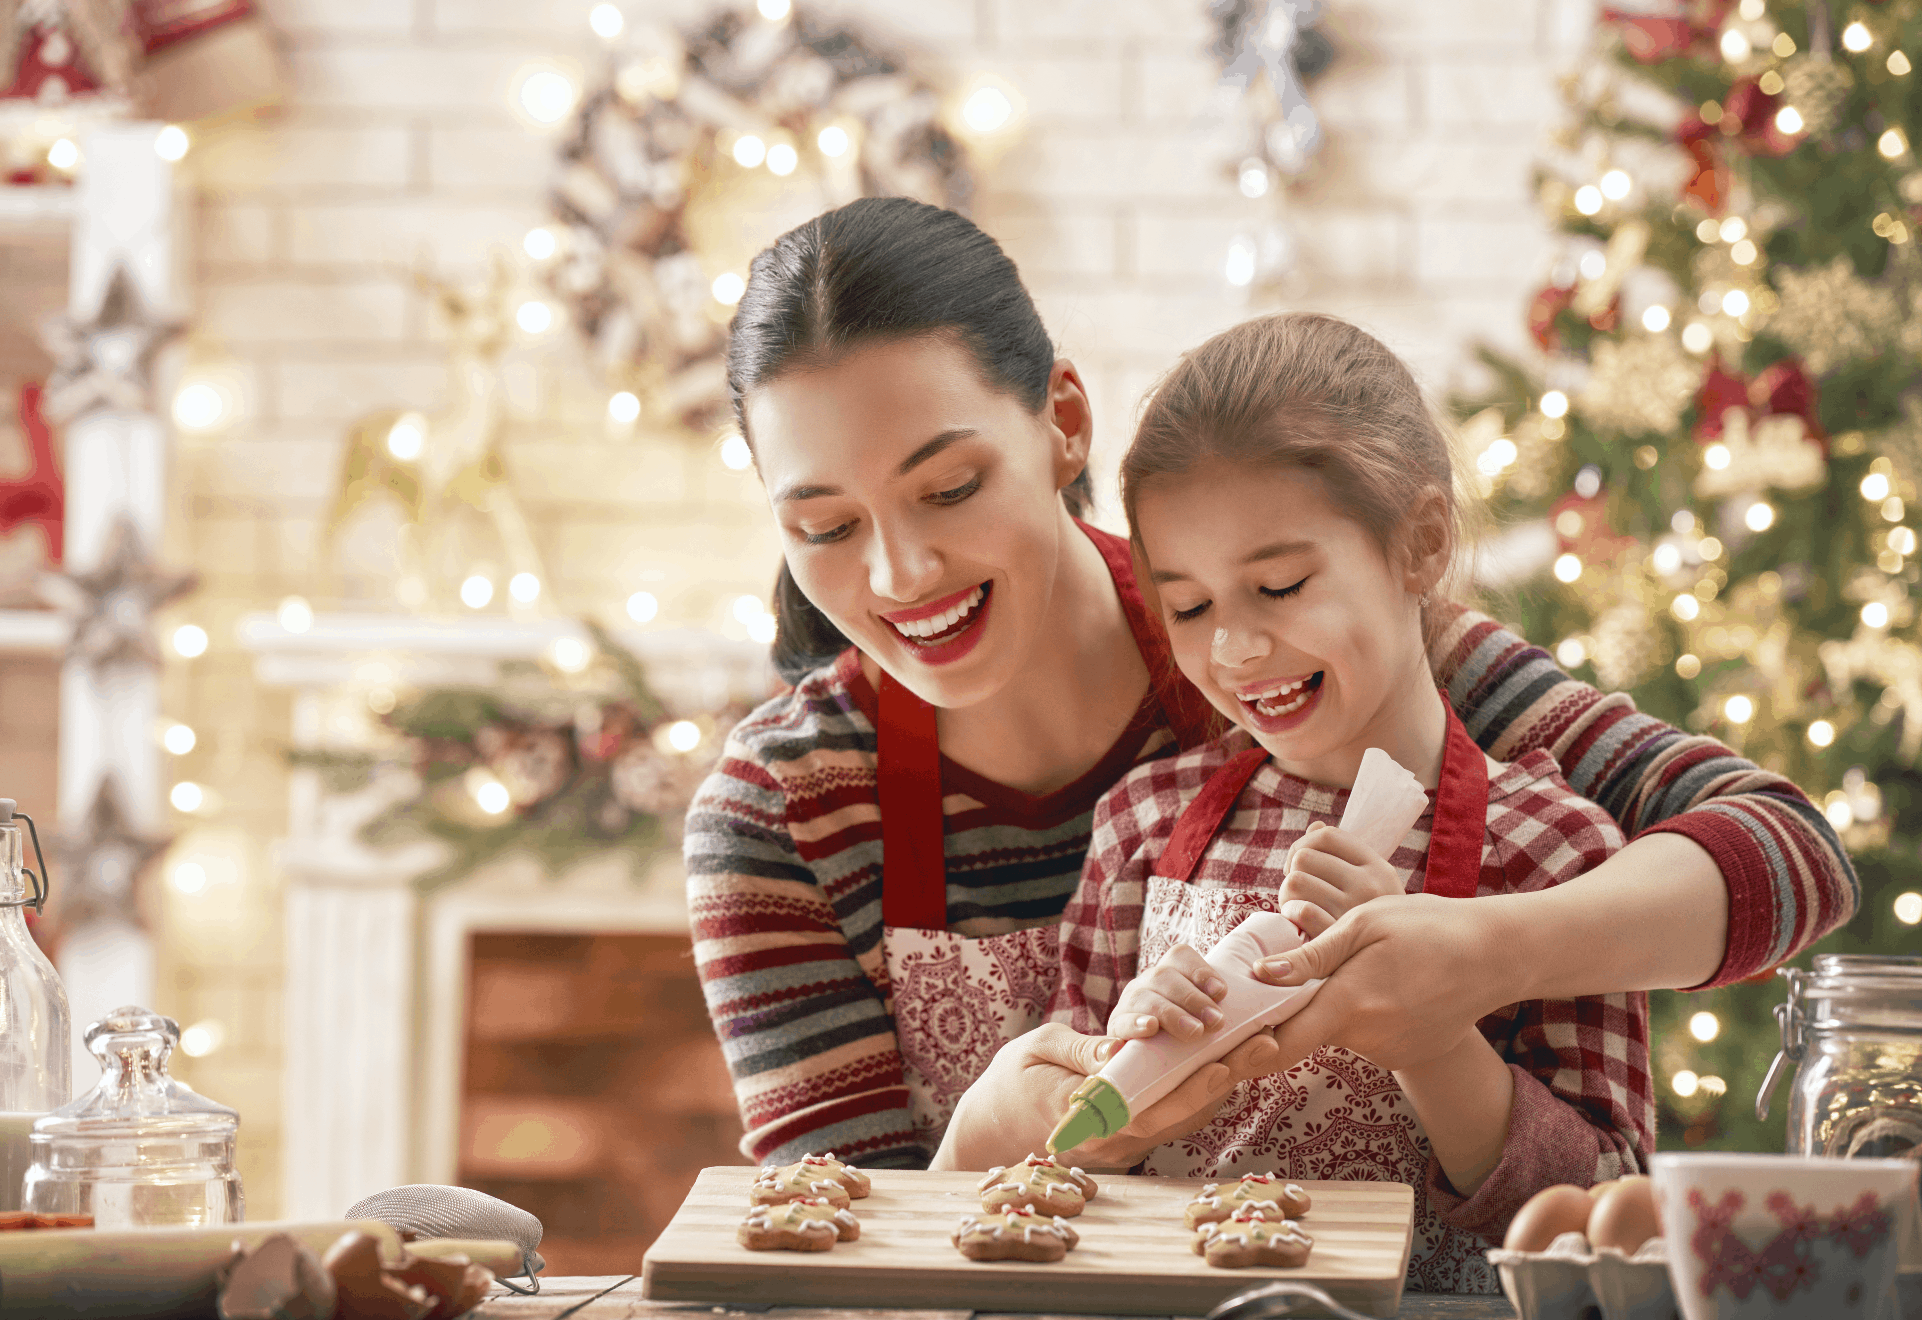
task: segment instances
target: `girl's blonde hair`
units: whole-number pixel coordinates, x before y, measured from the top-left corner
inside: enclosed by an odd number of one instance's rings
[[[1318,313],[1284,313],[1253,319],[1217,335],[1184,356],[1163,379],[1142,412],[1133,441],[1120,464],[1122,498],[1137,551],[1141,552],[1136,507],[1144,485],[1157,477],[1178,475],[1211,458],[1262,467],[1298,468],[1319,474],[1340,511],[1366,528],[1387,556],[1394,556],[1405,520],[1431,491],[1445,500],[1446,561],[1452,568],[1430,599],[1445,599],[1463,538],[1462,502],[1456,489],[1449,438],[1408,367],[1379,340],[1340,318]]]

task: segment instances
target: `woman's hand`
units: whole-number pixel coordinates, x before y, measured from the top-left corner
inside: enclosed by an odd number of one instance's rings
[[[1404,894],[1405,884],[1392,866],[1358,836],[1317,821],[1289,848],[1287,873],[1278,891],[1278,910],[1311,938],[1323,933],[1348,912],[1374,898]]]
[[[979,1170],[1010,1164],[1041,1150],[1066,1111],[1072,1091],[1106,1062],[1120,1042],[1108,1037],[1083,1036],[1060,1024],[1046,1024],[1006,1043],[960,1101],[930,1168]],[[1156,1147],[1205,1126],[1238,1082],[1277,1070],[1278,1049],[1272,1035],[1262,1031],[1216,1062],[1203,1067],[1114,1136],[1076,1147],[1073,1162],[1089,1169],[1127,1169]]]
[[[1503,969],[1530,956],[1531,941],[1510,939],[1506,898],[1459,899],[1420,894],[1383,896],[1351,910],[1321,934],[1283,956],[1257,965],[1256,976],[1282,986],[1325,977],[1325,982],[1302,1009],[1274,1031],[1278,1051],[1273,1071],[1292,1066],[1323,1046],[1341,1046],[1389,1070],[1405,1069],[1439,1057],[1454,1047],[1482,1016],[1526,996],[1512,994]]]

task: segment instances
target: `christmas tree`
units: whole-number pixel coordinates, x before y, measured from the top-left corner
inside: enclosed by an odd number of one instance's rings
[[[1840,832],[1863,882],[1859,913],[1815,952],[1922,953],[1922,660],[1915,603],[1917,539],[1910,513],[1922,484],[1922,169],[1913,147],[1922,124],[1922,2],[1826,4],[1819,0],[1691,0],[1660,13],[1603,13],[1596,53],[1562,85],[1571,113],[1538,171],[1538,198],[1557,232],[1558,264],[1528,312],[1542,358],[1523,362],[1485,351],[1493,388],[1460,404],[1464,443],[1494,521],[1481,571],[1489,608],[1553,651],[1565,668],[1680,726],[1709,733],[1804,787]],[[1701,994],[1652,995],[1654,1060],[1664,1148],[1783,1149],[1784,1089],[1767,1124],[1755,1119],[1753,1097],[1781,1037],[1771,1009],[1786,997],[1782,983],[1766,978]]]

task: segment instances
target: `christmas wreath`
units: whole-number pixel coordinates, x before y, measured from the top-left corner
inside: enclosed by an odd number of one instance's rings
[[[726,323],[742,289],[749,257],[781,231],[819,211],[867,195],[907,195],[959,210],[969,201],[970,181],[962,148],[941,121],[942,101],[935,89],[851,27],[788,10],[786,0],[763,0],[758,14],[725,13],[689,32],[637,26],[627,29],[611,58],[605,83],[585,97],[563,141],[552,203],[559,223],[544,274],[588,340],[609,381],[639,397],[649,420],[711,435],[727,416],[722,357]]]

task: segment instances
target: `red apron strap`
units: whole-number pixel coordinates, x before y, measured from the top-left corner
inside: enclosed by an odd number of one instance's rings
[[[1238,754],[1216,770],[1177,820],[1168,842],[1153,868],[1153,875],[1185,882],[1189,881],[1216,834],[1232,813],[1245,787],[1259,768],[1268,760],[1269,754],[1263,747],[1256,746]]]
[[[1478,890],[1486,822],[1489,787],[1486,758],[1444,696],[1448,727],[1433,816],[1423,892],[1446,897],[1473,897]]]
[[[878,793],[882,824],[883,918],[885,927],[947,929],[944,825],[936,708],[882,670],[878,695],[877,760]]]

